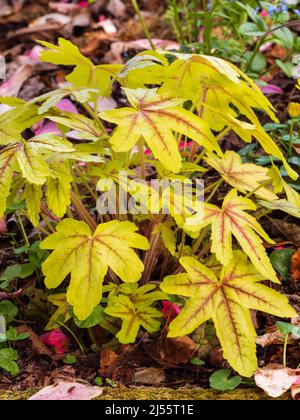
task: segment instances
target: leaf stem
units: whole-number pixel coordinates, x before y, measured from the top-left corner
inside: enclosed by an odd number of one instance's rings
[[[95,221],[87,210],[82,202],[81,198],[73,191],[71,191],[71,200],[74,207],[79,217],[89,225],[93,232],[97,229],[97,225]]]
[[[58,320],[56,322],[66,329],[72,336],[74,338],[78,345],[83,355],[84,353],[85,355],[85,351],[83,347],[83,346],[73,331],[67,326],[63,323]]]
[[[286,334],[285,337],[284,342],[283,359],[283,366],[286,367],[287,365],[287,350],[289,334]]]
[[[149,42],[152,49],[155,50],[156,50],[156,48],[153,42],[152,38],[148,29],[145,23],[145,21],[141,13],[140,9],[136,0],[131,0],[133,7],[139,19],[141,25],[145,34],[145,35]]]

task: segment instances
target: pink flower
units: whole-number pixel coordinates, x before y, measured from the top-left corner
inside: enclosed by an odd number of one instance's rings
[[[272,94],[283,94],[284,92],[280,87],[273,84],[268,84],[264,86],[259,86],[259,87],[262,92],[262,93],[271,95]]]
[[[89,6],[89,2],[85,0],[81,0],[83,1],[80,1],[79,6],[83,8],[85,8]]]
[[[69,341],[66,335],[59,330],[61,329],[57,329],[46,333],[41,336],[40,337],[40,341],[44,344],[48,346],[53,347],[54,350],[57,355],[60,355],[65,353],[66,347]]]
[[[57,135],[61,135],[61,131],[59,130],[55,122],[50,121],[50,122],[43,123],[38,125],[38,127],[34,129],[35,136],[36,135],[40,135],[48,133],[51,133]]]
[[[163,301],[162,303],[163,307],[161,311],[164,319],[170,321],[171,321],[178,316],[177,315],[181,312],[181,308],[177,305],[168,301]]]
[[[55,135],[60,135],[62,134],[58,127],[57,128],[57,124],[51,121],[44,122],[44,120],[43,120],[34,127],[35,136],[36,135],[40,135],[48,133],[57,134]],[[54,106],[62,111],[70,112],[73,113],[78,114],[78,111],[76,107],[73,103],[73,102],[66,98],[61,100]]]
[[[62,111],[64,111],[78,114],[78,111],[76,107],[73,103],[73,102],[68,99],[65,98],[65,99],[60,100],[55,106]]]
[[[262,10],[261,15],[263,17],[267,17],[268,14],[266,10]]]
[[[30,50],[26,52],[25,52],[24,56],[28,57],[29,58],[34,62],[40,62],[40,53],[45,49],[42,47],[37,45]]]

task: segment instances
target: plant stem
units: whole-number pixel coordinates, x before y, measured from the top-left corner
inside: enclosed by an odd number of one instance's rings
[[[197,239],[194,243],[191,251],[193,255],[197,252],[201,244],[207,233],[208,228],[204,228],[200,233],[199,237]]]
[[[287,365],[287,350],[288,342],[289,334],[286,334],[285,336],[284,343],[283,360],[283,366],[286,367]]]
[[[145,34],[145,35],[149,42],[152,49],[155,50],[157,50],[156,49],[149,31],[145,23],[145,21],[141,13],[140,9],[136,0],[131,0],[133,7],[139,19],[141,25]]]
[[[141,175],[142,179],[144,179],[146,178],[145,163],[145,158],[144,143],[142,139],[138,141],[138,148],[140,157],[141,171]]]
[[[23,238],[27,246],[30,247],[30,243],[27,235],[25,229],[21,216],[20,217],[19,212],[17,215],[18,221],[21,231]]]
[[[289,157],[293,156],[292,155],[292,151],[293,139],[294,123],[294,119],[292,119],[292,121],[290,129],[290,134],[289,145],[288,149]]]
[[[269,30],[258,40],[255,48],[251,56],[246,65],[245,70],[246,74],[249,69],[250,69],[253,62],[257,53],[264,42],[268,36],[275,32],[277,30],[287,27],[291,27],[295,25],[299,25],[300,21],[299,19],[294,21],[283,24]],[[246,51],[242,54],[244,55]]]
[[[230,126],[226,127],[221,133],[220,132],[216,138],[216,140],[217,142],[224,138],[231,130],[232,128],[233,127]]]
[[[85,178],[85,174],[82,173],[78,165],[77,166],[76,164],[75,169],[82,182],[89,192],[95,201],[97,201],[98,198],[96,193],[94,192]]]
[[[97,229],[97,225],[95,221],[85,207],[80,198],[74,191],[71,191],[71,200],[74,207],[79,217],[89,225],[93,232]]]
[[[56,322],[66,329],[73,337],[77,343],[83,355],[84,353],[85,355],[85,351],[83,347],[83,346],[73,331],[63,323],[58,320]]]
[[[270,184],[270,180],[268,180],[264,182],[257,187],[253,190],[248,193],[245,197],[245,198],[249,198],[253,196],[257,191],[266,186]]]
[[[149,280],[151,274],[154,267],[155,262],[157,253],[158,245],[160,238],[160,231],[155,231],[158,221],[154,222],[153,221],[149,250],[145,253],[144,264],[145,268],[143,278],[143,283],[146,284]]]
[[[222,178],[218,183],[217,182],[213,190],[207,199],[205,200],[207,203],[210,202],[210,201],[213,197],[223,182],[224,182]]]
[[[88,113],[95,121],[98,125],[101,130],[105,136],[107,136],[107,132],[105,127],[98,115],[98,110],[97,112],[98,104],[98,103],[95,99],[94,104],[94,110],[87,104],[82,104],[83,107]]]
[[[171,4],[173,9],[174,21],[173,25],[174,27],[175,32],[177,32],[178,37],[181,44],[185,45],[186,43],[184,35],[182,28],[180,16],[178,11],[177,2],[176,0],[171,0]]]

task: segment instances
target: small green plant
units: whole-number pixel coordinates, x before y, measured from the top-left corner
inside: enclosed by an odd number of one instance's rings
[[[0,304],[0,368],[5,370],[11,374],[12,376],[16,376],[19,372],[19,368],[17,363],[18,357],[18,352],[12,347],[14,343],[28,338],[29,334],[25,332],[18,334],[15,328],[11,326],[7,327],[11,322],[13,322],[18,312],[16,305],[9,301],[2,301]]]
[[[100,377],[96,377],[95,380],[95,384],[99,386],[102,386],[103,384],[103,379]]]
[[[287,351],[288,341],[290,334],[292,334],[294,338],[299,339],[300,337],[300,327],[296,325],[280,321],[276,323],[276,325],[278,329],[284,336],[284,343],[283,360],[283,364],[285,368],[287,365]]]
[[[17,258],[21,258],[23,260],[27,258],[28,262],[21,264],[16,264],[8,266],[0,276],[0,289],[4,290],[9,289],[11,284],[14,280],[21,279],[25,279],[31,276],[41,268],[43,262],[48,257],[48,252],[40,249],[40,241],[36,241],[31,245],[26,245],[20,248],[15,249],[14,251]]]
[[[168,0],[168,10],[166,15],[172,25],[183,52],[194,52],[215,55],[229,60],[237,64],[248,74],[257,79],[271,69],[264,54],[260,50],[263,45],[268,42],[282,46],[286,52],[286,58],[277,60],[271,67],[278,66],[289,78],[295,73],[298,63],[298,55],[300,51],[300,37],[290,30],[297,24],[298,12],[295,5],[278,2],[276,6],[272,2],[251,0],[243,1],[235,1],[217,0],[209,2],[196,0],[190,2],[183,0]]]
[[[180,307],[169,326],[169,337],[191,333],[203,323],[212,318],[225,358],[240,375],[250,377],[257,367],[255,340],[256,333],[251,320],[249,309],[261,310],[280,317],[292,317],[296,314],[285,296],[259,282],[267,280],[280,283],[263,243],[275,244],[260,224],[262,217],[276,209],[299,219],[298,192],[289,184],[297,182],[298,175],[293,162],[289,162],[278,145],[262,127],[256,111],[265,112],[274,122],[278,123],[273,107],[250,78],[229,62],[207,55],[149,51],[139,54],[124,65],[95,65],[80,53],[79,49],[68,41],[60,39],[57,45],[41,42],[44,48],[40,57],[45,61],[74,68],[66,77],[70,85],[25,102],[14,98],[1,98],[1,102],[13,107],[0,118],[0,217],[12,203],[23,202],[23,213],[43,236],[38,261],[29,260],[32,265],[41,263],[47,289],[57,290],[49,293],[49,300],[53,305],[53,313],[45,329],[67,328],[82,348],[79,337],[71,330],[86,328],[93,342],[93,327],[100,325],[113,343],[133,343],[140,339],[144,331],[155,333],[160,330],[162,322],[161,301],[173,301],[177,294]],[[254,162],[245,162],[241,153],[223,150],[223,141],[231,131],[249,146],[258,143],[269,159],[281,163],[286,171],[287,187],[279,188],[277,173]],[[55,122],[62,133],[23,138],[23,131],[42,119]],[[98,112],[98,100],[111,94],[113,85],[128,103],[122,108]],[[70,97],[78,107],[78,113],[59,110],[56,106],[63,97]],[[78,140],[72,142],[68,134],[69,130],[75,130]],[[214,181],[206,185],[208,171],[214,176]],[[204,184],[199,198],[199,181]],[[44,262],[45,251],[50,253]]]
[[[241,384],[242,380],[243,379],[239,376],[235,376],[229,379],[231,372],[229,369],[222,369],[215,372],[211,375],[209,380],[211,388],[221,391],[231,391],[235,389]]]
[[[76,356],[68,354],[63,360],[64,363],[68,365],[72,365],[76,363],[77,361],[77,360]]]

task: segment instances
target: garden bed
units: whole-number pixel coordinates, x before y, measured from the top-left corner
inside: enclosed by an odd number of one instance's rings
[[[262,391],[255,389],[241,389],[228,392],[220,392],[212,390],[204,390],[200,389],[192,390],[187,390],[183,389],[179,390],[174,390],[166,388],[135,388],[131,389],[125,388],[110,389],[104,388],[101,396],[96,398],[96,400],[179,400],[267,400],[271,399]],[[31,389],[33,390],[21,391],[0,391],[0,400],[26,400],[40,390],[38,389]],[[291,399],[288,395],[284,395],[278,400],[287,400]]]

